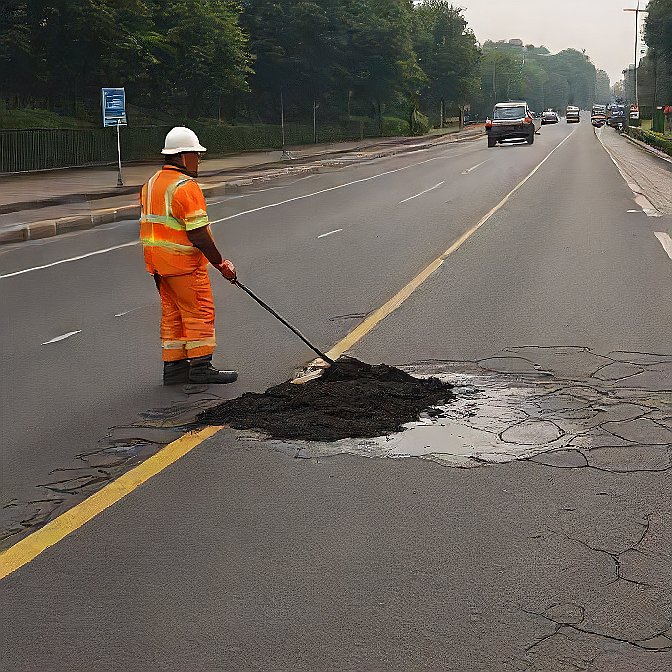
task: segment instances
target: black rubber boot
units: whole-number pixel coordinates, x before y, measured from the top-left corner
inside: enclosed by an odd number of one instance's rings
[[[209,354],[208,356],[193,358],[191,361],[191,366],[189,372],[189,382],[193,384],[228,384],[236,381],[238,377],[237,371],[221,371],[213,367],[211,362],[212,358]]]
[[[163,377],[163,385],[189,384],[190,363],[188,359],[181,360],[170,362],[164,362]]]

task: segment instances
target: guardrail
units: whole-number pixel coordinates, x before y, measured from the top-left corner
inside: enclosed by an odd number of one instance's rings
[[[114,128],[93,128],[89,129],[38,129],[0,130],[0,173],[27,172],[60,168],[99,165],[116,162],[116,133]],[[193,127],[211,156],[250,150],[278,149],[282,147],[282,131],[280,125],[231,126],[194,123]],[[138,127],[128,126],[121,129],[122,158],[123,162],[151,159],[157,157],[170,126],[152,126]],[[379,136],[378,127],[375,122],[354,121],[341,124],[320,125],[317,129],[317,142],[334,142]],[[314,140],[313,126],[290,123],[285,125],[285,142],[287,146],[311,144]]]

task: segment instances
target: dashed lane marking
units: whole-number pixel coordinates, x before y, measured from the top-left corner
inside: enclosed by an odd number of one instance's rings
[[[0,275],[0,279],[10,278],[31,272],[41,270],[59,265],[84,259],[93,256],[110,252],[115,250],[139,245],[141,241],[137,240],[103,249],[46,264],[17,271]]]
[[[114,317],[122,317],[142,309],[149,308],[153,306],[155,304],[145,304],[147,305],[140,306],[115,314]]]
[[[372,180],[434,161],[457,158],[470,152],[468,151],[457,154],[451,154],[448,158],[444,155],[432,158],[375,175],[296,197],[233,214],[223,218],[211,221],[212,225],[259,211],[280,206],[288,203],[313,197],[322,194]],[[46,264],[4,274],[0,274],[0,279],[5,279],[67,263],[78,261],[93,256],[103,254],[120,249],[139,245],[141,241],[137,240],[65,259]],[[249,197],[254,193],[232,197],[224,200],[231,200]],[[315,176],[311,175],[301,179]]]
[[[342,227],[341,229],[334,230],[317,236],[318,239],[324,238],[331,235],[338,233],[343,231]]]
[[[52,339],[42,343],[42,345],[46,345],[59,342],[71,337],[77,334],[81,333],[81,330],[76,330],[74,331],[68,332]]]
[[[399,205],[408,202],[417,198],[438,188],[443,185],[446,181],[443,181],[415,195],[405,199],[399,202]]]
[[[346,188],[351,186],[368,182],[385,176],[403,171],[432,162],[437,161],[456,158],[469,152],[464,153],[451,155],[447,157],[443,155],[427,159],[423,161],[383,172],[375,175],[327,188],[274,203],[243,211],[212,221],[211,224],[216,224],[236,218],[262,211],[270,208],[274,208],[294,202],[311,198],[326,193]]]
[[[485,163],[489,161],[491,159],[486,159],[486,160],[462,172],[462,175],[466,175],[471,173],[481,166]]]

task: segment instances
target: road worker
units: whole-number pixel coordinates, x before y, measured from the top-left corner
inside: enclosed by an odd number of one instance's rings
[[[163,385],[184,384],[232,383],[237,379],[237,371],[221,371],[213,367],[211,360],[215,347],[215,312],[207,266],[211,263],[223,277],[232,282],[236,281],[236,271],[232,262],[222,257],[212,237],[203,193],[196,180],[201,154],[206,151],[193,131],[184,127],[175,127],[167,135],[162,153],[165,157],[165,164],[142,188],[140,230],[146,269],[154,278],[161,300],[161,324],[160,329],[163,363]]]

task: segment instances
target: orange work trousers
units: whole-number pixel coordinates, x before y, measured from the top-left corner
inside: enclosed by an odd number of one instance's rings
[[[215,310],[207,267],[202,267],[189,274],[173,276],[162,276],[155,272],[154,277],[161,300],[161,322],[160,331],[163,362],[170,362],[213,354],[216,346],[215,335]]]

